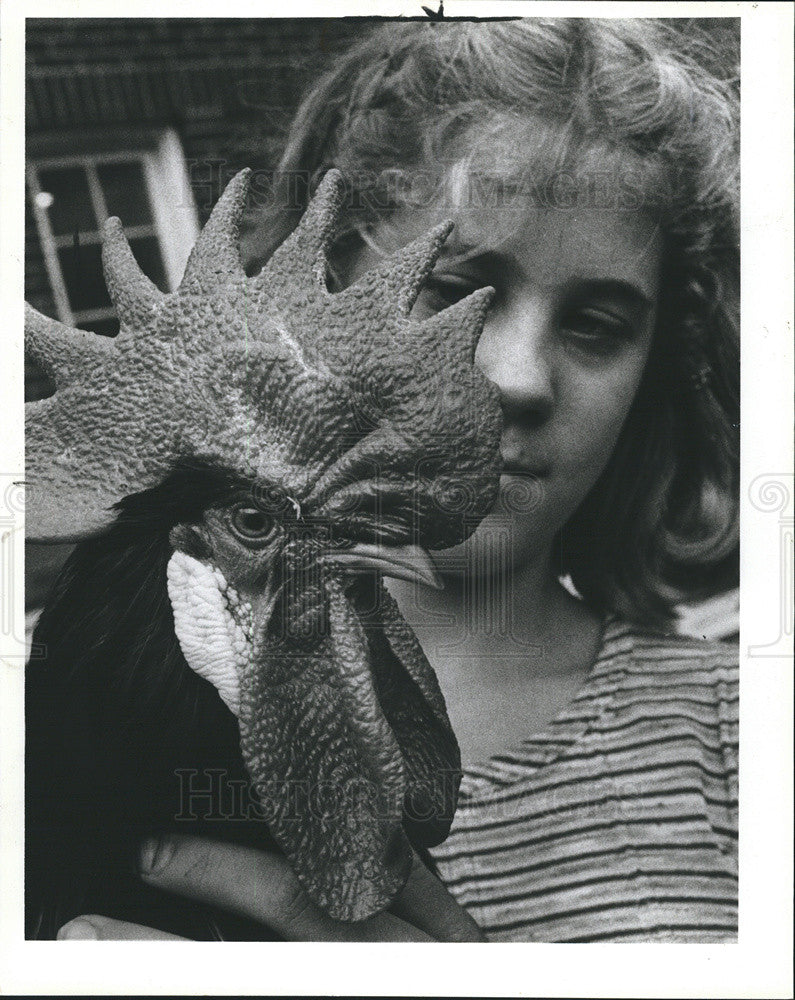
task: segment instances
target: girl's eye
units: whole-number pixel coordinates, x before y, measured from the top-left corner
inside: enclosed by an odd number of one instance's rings
[[[564,330],[572,335],[588,348],[602,351],[618,346],[621,342],[630,340],[633,334],[633,327],[625,318],[599,310],[582,309],[564,318],[563,325]]]
[[[230,524],[232,531],[242,542],[256,542],[260,543],[270,538],[275,531],[275,521],[271,516],[255,507],[245,504],[238,504],[231,510]]]
[[[463,299],[482,285],[472,278],[454,274],[431,273],[428,277],[417,301],[429,312],[437,312]]]

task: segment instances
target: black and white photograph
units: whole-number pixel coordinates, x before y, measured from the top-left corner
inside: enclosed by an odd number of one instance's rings
[[[749,119],[746,91],[757,4],[455,4],[388,10],[267,8],[107,10],[57,3],[13,20],[20,123],[12,186],[16,286],[4,279],[3,305],[13,331],[18,462],[3,453],[4,625],[11,641],[3,701],[16,735],[6,734],[4,800],[19,821],[2,850],[20,888],[2,904],[18,958],[44,946],[74,993],[94,954],[133,955],[148,942],[170,963],[189,942],[204,942],[185,979],[203,992],[200,962],[223,963],[224,943],[245,941],[262,969],[286,942],[657,946],[621,982],[636,995],[707,996],[734,961],[745,971],[732,996],[786,995],[784,962],[753,972],[744,947],[757,939],[777,957],[792,859],[769,881],[747,877],[755,863],[771,875],[784,830],[771,823],[763,840],[749,792],[791,821],[789,727],[792,639],[791,327],[786,325],[788,263],[759,255],[762,209],[749,233]],[[528,971],[544,949],[466,950],[454,952],[487,969],[490,955],[508,956],[524,995],[629,995],[575,978],[631,952],[586,948],[556,987]],[[109,991],[174,992],[173,980],[107,966]],[[771,106],[772,176],[786,178],[786,116]],[[666,993],[673,945],[696,948],[691,980]],[[791,200],[791,175],[768,231],[780,249]],[[470,981],[471,996],[498,992],[508,967]],[[303,987],[294,965],[256,988],[267,991]],[[778,325],[753,313],[768,275]],[[792,11],[774,4],[761,27],[791,29]],[[757,422],[766,404],[780,415],[768,437]],[[338,949],[334,961],[349,966],[360,950]],[[792,60],[789,40],[770,75]]]

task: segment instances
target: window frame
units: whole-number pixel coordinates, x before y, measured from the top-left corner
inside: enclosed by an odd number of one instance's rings
[[[128,238],[153,236],[157,239],[167,283],[166,291],[174,291],[181,280],[189,253],[200,232],[199,220],[184,155],[178,135],[173,129],[161,129],[132,139],[128,132],[121,132],[115,137],[105,134],[100,148],[85,143],[87,151],[75,152],[75,138],[58,151],[47,150],[31,156],[26,167],[27,184],[43,257],[59,320],[69,326],[116,317],[112,306],[75,311],[71,305],[58,251],[69,242],[69,236],[58,236],[53,232],[47,209],[41,206],[37,197],[42,191],[38,171],[79,166],[85,169],[93,210],[99,227],[109,215],[96,167],[107,164],[132,162],[141,164],[152,216],[152,224],[124,227]]]

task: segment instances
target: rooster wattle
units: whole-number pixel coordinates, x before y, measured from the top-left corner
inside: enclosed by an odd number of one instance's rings
[[[337,920],[360,921],[387,907],[408,878],[412,852],[441,842],[449,830],[457,795],[459,755],[436,678],[416,639],[380,580],[381,574],[435,582],[428,550],[453,546],[473,530],[495,502],[499,474],[500,409],[496,389],[473,367],[474,353],[492,293],[486,288],[420,323],[410,311],[452,225],[443,223],[338,294],[326,288],[326,256],[344,191],[340,175],[330,171],[297,228],[256,277],[245,277],[238,250],[238,224],[249,186],[245,170],[230,182],[199,239],[177,292],[162,294],[138,269],[117,219],[107,222],[102,259],[122,330],[114,340],[64,326],[27,309],[26,349],[56,383],[55,396],[27,405],[27,537],[42,542],[79,541],[33,636],[46,657],[29,663],[27,687],[27,935],[48,937],[79,912],[100,912],[199,936],[188,904],[169,903],[138,883],[131,862],[140,836],[167,827],[267,845],[272,836],[313,900]],[[213,812],[191,823],[177,797],[185,774],[226,776]],[[217,822],[243,786],[257,813]]]

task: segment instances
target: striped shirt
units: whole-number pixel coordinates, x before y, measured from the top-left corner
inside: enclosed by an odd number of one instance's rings
[[[737,650],[735,646],[649,632],[609,618],[598,657],[581,692],[545,732],[464,772],[458,809],[449,838],[432,852],[444,882],[492,941],[594,942],[603,941],[724,941],[737,939]]]

